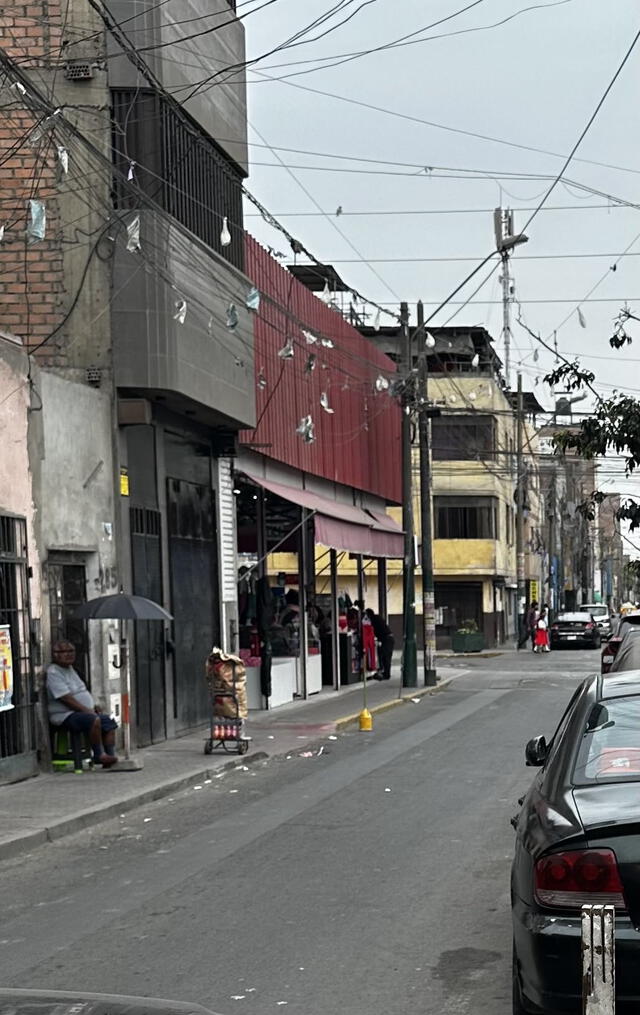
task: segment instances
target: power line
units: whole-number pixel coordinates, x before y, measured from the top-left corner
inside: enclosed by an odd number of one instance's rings
[[[493,214],[494,208],[453,208],[433,209],[399,209],[395,210],[387,209],[373,209],[365,211],[357,211],[343,210],[340,217],[415,216],[420,215],[446,215]],[[620,210],[621,204],[577,204],[571,205],[544,206],[541,212],[603,210]],[[283,218],[307,218],[322,217],[332,212],[326,211],[320,212],[275,212],[274,214]],[[534,207],[513,207],[512,211],[533,211]],[[260,217],[251,213],[247,213],[244,218]]]
[[[456,36],[491,30],[503,25],[525,13],[536,10],[565,5],[573,0],[556,0],[556,2],[532,5],[489,25],[478,26],[418,39],[412,37],[454,18],[476,6],[479,0],[442,19],[391,42],[360,51],[299,61],[291,61],[284,64],[267,66],[266,71],[316,62],[318,66],[287,75],[278,76],[275,80],[285,81],[290,78],[332,68],[363,57],[385,51]]]
[[[372,103],[305,85],[298,84],[288,81],[283,81],[286,86],[318,95],[401,119],[420,124],[448,132],[520,150],[544,155],[558,159],[565,159],[566,156],[556,152],[499,138],[460,128],[453,127],[410,114],[378,106]],[[575,157],[575,161],[581,163],[624,172],[638,173],[639,170],[593,160]],[[273,80],[262,71],[255,71],[255,73]]]

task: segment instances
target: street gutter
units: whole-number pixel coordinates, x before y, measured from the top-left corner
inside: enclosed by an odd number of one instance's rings
[[[414,689],[412,693],[401,696],[382,703],[369,709],[372,715],[380,714],[398,706],[410,703],[413,699],[420,698],[437,693],[445,688],[457,678],[454,676],[438,682],[436,686],[432,687],[418,688]],[[355,713],[336,720],[335,725],[336,731],[340,731],[354,724],[358,723],[360,713]]]

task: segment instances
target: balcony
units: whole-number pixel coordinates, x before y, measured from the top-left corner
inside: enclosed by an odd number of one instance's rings
[[[166,216],[150,211],[130,212],[125,221],[135,214],[140,214],[140,252],[127,252],[125,230],[119,234],[114,255],[112,317],[115,380],[118,387],[149,397],[162,398],[170,409],[188,414],[209,425],[253,426],[255,422],[255,396],[253,342],[253,323],[244,303],[251,284],[245,276],[212,250],[207,253],[205,247]],[[226,323],[230,303],[237,307],[238,325],[231,330]],[[183,324],[179,319],[183,300],[187,305]]]

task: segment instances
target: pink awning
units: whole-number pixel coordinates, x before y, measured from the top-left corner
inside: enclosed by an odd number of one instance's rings
[[[404,554],[404,537],[402,532],[392,532],[377,530],[372,527],[356,525],[317,513],[314,518],[316,541],[331,548],[372,557],[402,558]]]
[[[330,548],[372,557],[402,558],[404,554],[404,535],[397,523],[389,516],[381,512],[372,512],[305,490],[267,480],[243,470],[252,482],[275,495],[314,512],[313,516],[316,541]]]

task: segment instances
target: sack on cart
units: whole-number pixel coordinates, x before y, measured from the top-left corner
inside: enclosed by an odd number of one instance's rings
[[[247,719],[248,713],[245,666],[241,658],[225,653],[220,648],[214,648],[206,660],[206,676],[213,703],[214,714],[222,717]]]

